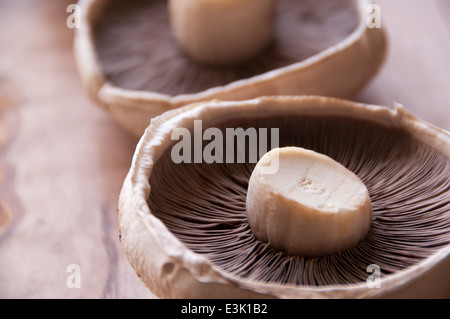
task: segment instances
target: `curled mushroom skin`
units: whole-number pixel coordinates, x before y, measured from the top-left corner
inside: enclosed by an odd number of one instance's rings
[[[212,101],[188,106],[168,112],[153,120],[138,144],[130,170],[124,182],[120,197],[118,214],[121,243],[130,263],[143,281],[158,297],[165,298],[408,298],[416,297],[437,298],[448,297],[450,284],[446,271],[450,265],[450,247],[448,223],[449,195],[448,175],[450,171],[450,134],[415,117],[399,105],[393,110],[385,107],[360,104],[338,99],[308,96],[304,97],[270,97],[238,102]],[[229,225],[225,220],[218,222],[221,214],[228,219],[229,209],[237,209],[239,201],[245,204],[246,182],[240,177],[241,172],[251,173],[245,166],[200,166],[192,164],[179,167],[169,162],[172,129],[183,127],[192,129],[193,120],[202,119],[204,124],[217,125],[224,121],[228,125],[254,121],[256,115],[266,124],[278,116],[285,127],[291,127],[287,138],[303,126],[305,131],[297,137],[312,145],[319,141],[324,152],[338,159],[359,174],[371,193],[374,218],[367,238],[348,251],[319,258],[289,257],[255,240],[249,228],[245,227],[245,215],[233,217]],[[245,232],[238,235],[243,245],[254,250],[244,250],[245,259],[224,251],[224,241],[211,240],[206,234],[222,234],[226,237],[240,229]],[[215,174],[215,167],[223,171],[232,179],[231,183],[217,180],[190,180],[180,174],[188,171],[203,175]],[[373,263],[379,265],[384,272],[380,279],[380,288],[368,287],[366,268]],[[251,257],[254,253],[271,255],[271,265],[277,268],[278,275],[266,272],[267,266],[258,266],[258,260]],[[210,208],[228,202],[219,200],[224,188],[237,199],[214,213]],[[207,224],[195,224],[205,219],[199,213],[203,201],[205,214],[215,214],[214,221]],[[216,185],[223,190],[213,196],[207,188],[199,192],[200,185]],[[359,130],[376,146],[371,150],[367,149],[367,141],[357,134],[344,135]],[[190,211],[187,192],[199,197]],[[349,149],[366,150],[363,154],[344,151]],[[412,162],[418,162],[416,170],[405,166]],[[344,143],[332,146],[334,136]],[[378,149],[376,145],[384,145],[385,149],[376,156]],[[224,237],[225,241],[236,242],[236,238]],[[187,184],[172,182],[179,178]],[[223,248],[214,248],[216,242]]]

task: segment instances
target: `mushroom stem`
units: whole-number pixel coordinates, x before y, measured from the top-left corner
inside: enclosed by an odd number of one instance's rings
[[[173,33],[179,45],[187,55],[199,63],[211,65],[226,65],[243,63],[255,56],[267,47],[273,39],[276,2],[275,0],[169,0],[169,14]]]
[[[372,206],[368,192],[363,182],[352,172],[329,157],[302,148],[292,147],[286,147],[272,150],[262,157],[256,166],[249,181],[247,196],[247,218],[250,226],[256,237],[262,241],[270,243],[274,247],[293,255],[320,256],[338,252],[352,247],[365,237],[370,227],[372,216]]]

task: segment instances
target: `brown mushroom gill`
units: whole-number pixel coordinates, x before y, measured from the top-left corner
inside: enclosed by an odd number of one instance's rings
[[[338,43],[347,37],[358,25],[355,1],[349,0],[328,1],[323,3],[312,0],[280,0],[277,9],[277,22],[274,42],[268,49],[249,62],[241,65],[216,67],[197,64],[182,53],[175,41],[170,27],[166,0],[133,0],[131,1],[109,1],[97,25],[95,38],[99,61],[109,82],[121,88],[136,90],[144,90],[173,95],[200,92],[210,88],[227,84],[299,62]]]
[[[367,267],[372,264],[378,265],[383,275],[392,274],[416,264],[450,242],[450,159],[437,150],[415,139],[400,129],[346,117],[282,115],[277,117],[227,120],[210,126],[222,128],[231,127],[280,128],[280,146],[297,146],[313,150],[331,157],[358,175],[368,188],[372,203],[374,215],[369,233],[359,244],[345,251],[320,257],[289,256],[256,239],[246,221],[245,206],[247,187],[254,163],[231,164],[207,163],[175,164],[171,159],[170,146],[155,165],[150,178],[151,193],[148,202],[151,212],[165,224],[169,230],[190,249],[209,258],[213,264],[234,275],[247,279],[271,283],[318,286],[355,283],[366,281],[368,277]]]

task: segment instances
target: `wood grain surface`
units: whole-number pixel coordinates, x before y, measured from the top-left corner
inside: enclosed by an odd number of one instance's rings
[[[155,297],[141,282],[129,265],[118,242],[116,216],[118,195],[130,164],[137,140],[129,135],[104,112],[89,100],[78,79],[72,53],[72,30],[66,27],[67,6],[76,1],[34,0],[0,0],[0,298],[151,298]],[[378,0],[383,18],[382,26],[389,36],[389,51],[386,62],[378,75],[354,100],[392,107],[397,101],[422,119],[450,131],[450,2],[446,0]],[[66,283],[71,275],[69,265],[79,265],[80,288],[72,288]]]

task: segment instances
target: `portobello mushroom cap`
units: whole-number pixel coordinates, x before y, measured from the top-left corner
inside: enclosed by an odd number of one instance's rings
[[[121,243],[130,263],[138,275],[154,294],[162,298],[439,298],[450,296],[450,278],[447,274],[450,264],[450,134],[412,115],[401,105],[392,108],[361,104],[341,99],[312,96],[293,97],[265,97],[242,101],[213,101],[189,105],[163,114],[153,119],[139,142],[119,198],[118,218]],[[241,163],[174,163],[171,152],[176,142],[171,135],[176,128],[185,128],[194,133],[194,120],[202,120],[202,128],[256,128],[279,129],[279,146],[301,147],[328,156],[358,176],[367,188],[373,208],[373,215],[367,236],[354,246],[343,251],[316,257],[287,254],[256,238],[247,222],[245,204],[249,179],[255,164],[248,161]],[[380,269],[379,289],[370,285],[371,267]]]
[[[115,120],[135,136],[140,137],[148,125],[150,119],[166,111],[188,104],[215,99],[235,101],[273,95],[315,95],[351,98],[375,75],[384,59],[386,50],[386,41],[384,29],[367,27],[369,0],[344,0],[321,2],[310,0],[279,0],[276,9],[274,37],[269,46],[255,57],[245,62],[229,65],[205,65],[196,62],[180,49],[170,23],[166,0],[132,0],[128,1],[80,0],[82,26],[75,33],[74,52],[80,78],[89,95],[109,112]]]

